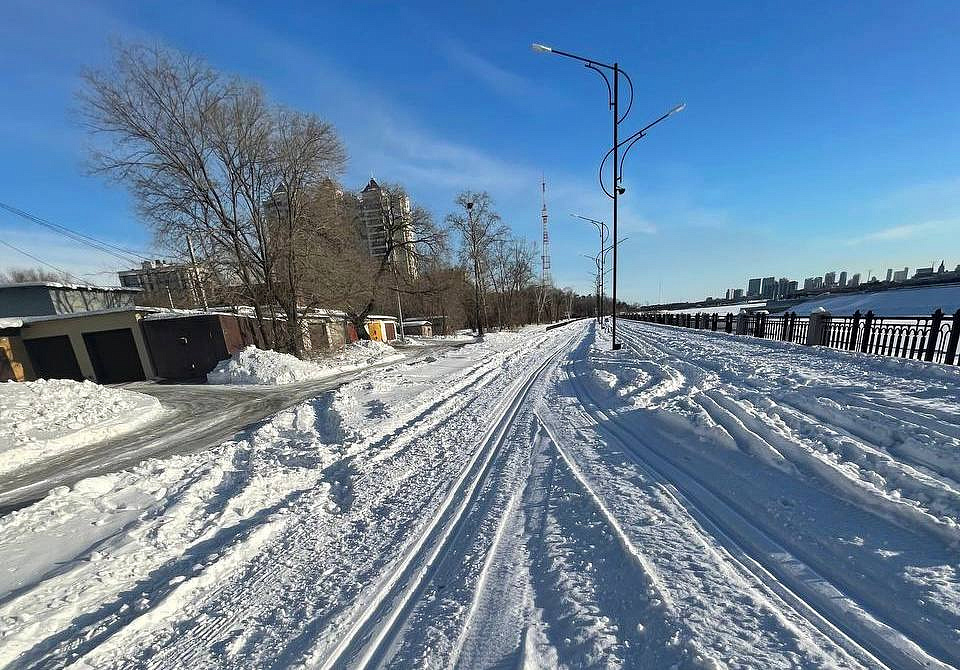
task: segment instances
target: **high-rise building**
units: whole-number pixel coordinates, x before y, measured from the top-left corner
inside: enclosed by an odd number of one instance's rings
[[[390,236],[399,236],[404,244],[408,244],[411,240],[410,222],[412,209],[409,197],[401,191],[393,193],[386,191],[371,177],[369,184],[359,193],[361,233],[367,243],[369,253],[375,258],[384,258],[391,246]],[[411,278],[416,278],[418,274],[416,258],[404,247],[400,249],[394,248],[392,261],[398,269],[404,272]],[[394,239],[394,246],[399,240]]]
[[[861,277],[860,273],[855,273],[850,279],[848,286],[852,288],[855,288],[859,286],[861,281]]]
[[[825,288],[831,288],[836,286],[836,272],[832,271],[826,273],[823,278],[823,284]]]
[[[764,277],[761,282],[761,289],[760,294],[762,298],[770,299],[774,298],[776,294],[777,284],[775,277]]]
[[[735,293],[737,289],[732,288],[728,288],[725,292],[725,299],[730,300],[734,299]]]
[[[895,282],[903,282],[907,280],[909,273],[909,267],[904,267],[904,269],[893,272],[892,281]]]
[[[789,289],[791,281],[787,278],[780,278],[777,285],[776,297],[782,299],[787,297],[791,294]]]
[[[734,292],[733,299],[737,300],[745,298],[744,297],[744,290],[742,289],[735,289]]]
[[[792,296],[796,294],[798,290],[798,283],[795,279],[788,282],[788,290],[787,297]]]
[[[760,295],[761,291],[761,279],[759,278],[749,279],[747,291],[747,297],[756,297]]]
[[[838,284],[840,288],[846,287],[848,278],[847,271],[841,271],[839,277]]]
[[[886,273],[886,277],[885,281],[889,283],[890,282],[892,281],[893,273],[893,269],[889,267]]]

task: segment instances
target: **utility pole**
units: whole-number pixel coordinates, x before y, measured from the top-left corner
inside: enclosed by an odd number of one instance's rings
[[[401,342],[405,342],[404,324],[404,320],[402,308],[401,292],[399,284],[399,276],[395,265],[394,264],[395,279],[397,298],[398,308],[400,323],[400,329],[399,338]]]
[[[196,287],[194,295],[195,299],[199,297],[204,311],[208,310],[208,304],[205,292],[200,276],[191,237],[189,233],[186,236],[187,246],[191,262],[192,270]]]
[[[481,289],[480,280],[481,267],[480,269],[479,250],[480,245],[477,236],[477,232],[474,228],[473,223],[472,213],[474,202],[467,202],[466,207],[468,215],[468,230],[470,231],[471,245],[473,251],[475,279],[475,316],[477,327],[478,336],[482,337],[484,333],[483,323],[480,316],[484,311],[481,305],[483,293]]]

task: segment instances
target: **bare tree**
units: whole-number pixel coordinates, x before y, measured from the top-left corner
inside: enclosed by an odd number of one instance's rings
[[[402,203],[408,202],[405,191],[398,185],[381,184],[387,209],[382,220],[382,243],[376,258],[370,254],[362,234],[359,210],[354,210],[352,223],[341,226],[341,274],[347,281],[340,286],[335,301],[347,314],[359,337],[365,339],[369,337],[364,326],[366,319],[377,305],[385,306],[394,303],[398,293],[411,296],[426,290],[419,281],[420,270],[432,266],[446,249],[446,232],[435,225],[432,214],[425,208],[415,203],[408,208]]]
[[[495,292],[499,327],[521,325],[525,320],[520,299],[524,291],[531,283],[534,277],[534,261],[536,254],[535,244],[516,238],[498,239],[491,245],[490,262],[490,270],[491,284]]]
[[[221,275],[236,279],[243,301],[252,306],[261,329],[265,332],[263,304],[277,305],[285,316],[286,348],[299,355],[302,338],[297,303],[302,288],[297,272],[302,231],[311,229],[306,192],[322,180],[342,171],[346,156],[332,126],[313,116],[269,105],[259,87],[218,73],[199,59],[158,46],[117,45],[110,68],[87,71],[79,98],[86,126],[102,143],[91,155],[94,170],[121,181],[131,189],[140,211],[162,239],[178,239],[191,232],[227,270]],[[271,305],[270,323],[277,325]]]
[[[5,271],[0,271],[0,283],[44,282],[68,282],[72,281],[71,277],[68,273],[61,271],[53,271],[38,267],[36,268],[9,268]]]
[[[493,244],[507,236],[510,232],[502,223],[499,215],[493,208],[493,203],[488,193],[464,191],[455,199],[459,209],[447,215],[446,222],[449,228],[457,233],[460,239],[460,254],[462,261],[473,268],[475,294],[474,299],[475,320],[478,334],[483,336],[486,317],[485,295],[486,291],[489,255]]]

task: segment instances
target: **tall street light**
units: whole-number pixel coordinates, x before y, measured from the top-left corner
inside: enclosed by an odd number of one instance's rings
[[[598,322],[603,324],[603,281],[604,271],[603,267],[605,256],[602,251],[609,236],[609,229],[605,222],[575,214],[571,214],[571,216],[587,221],[594,225],[598,231],[600,242],[598,256],[598,270],[600,278],[598,286],[599,303],[598,314]]]
[[[619,138],[619,125],[627,116],[632,108],[634,93],[632,81],[627,73],[620,69],[618,63],[608,64],[563,51],[535,42],[531,47],[536,52],[554,54],[582,62],[586,67],[595,71],[604,79],[608,93],[608,106],[613,114],[613,145],[601,161],[599,173],[601,187],[607,196],[613,200],[613,219],[612,223],[613,241],[613,270],[612,343],[612,349],[617,350],[621,346],[616,337],[617,311],[617,258],[618,224],[618,197],[624,193],[625,189],[622,184],[622,165],[628,151],[650,128],[673,114],[683,110],[685,105],[678,105],[658,119],[621,142]],[[626,111],[621,115],[619,109],[619,82],[621,74],[626,81],[630,90]],[[612,194],[603,183],[603,167],[607,158],[613,154],[612,177]],[[626,148],[621,158],[620,150],[625,144]],[[607,72],[612,72],[612,84],[609,76]]]
[[[598,323],[602,323],[600,315],[600,309],[602,298],[601,285],[603,274],[601,267],[601,252],[598,252],[598,254],[594,256],[587,254],[582,254],[580,255],[595,262],[596,268],[595,286],[597,303],[596,306]]]

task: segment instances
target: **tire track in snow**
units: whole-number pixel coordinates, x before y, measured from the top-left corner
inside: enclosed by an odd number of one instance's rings
[[[416,539],[396,569],[371,599],[365,614],[353,623],[336,647],[325,658],[311,657],[306,662],[326,670],[344,667],[376,667],[386,661],[391,647],[412,607],[428,582],[436,563],[457,539],[461,521],[469,507],[476,502],[475,494],[489,472],[493,460],[535,383],[569,347],[573,338],[567,340],[540,365],[519,382],[516,389],[509,395],[505,406],[491,427],[465,470],[420,536]]]
[[[292,584],[301,567],[290,559],[310,560],[301,550],[315,542],[315,524],[324,525],[336,522],[338,518],[322,512],[329,499],[326,488],[313,491],[298,491],[295,499],[289,498],[275,509],[295,522],[284,524],[282,535],[258,551],[242,554],[243,560],[232,563],[229,573],[221,573],[218,582],[191,594],[191,601],[182,602],[185,590],[164,588],[165,580],[157,587],[151,577],[137,586],[149,590],[150,606],[145,612],[131,610],[115,623],[95,622],[96,636],[86,632],[57,636],[64,644],[63,653],[72,657],[90,651],[90,661],[112,659],[117,665],[163,667],[182,667],[196,663],[211,664],[211,650],[219,656],[219,663],[231,663],[239,650],[234,643],[256,644],[262,632],[249,623],[271,615],[270,610],[285,586]],[[492,380],[487,378],[490,368],[503,373],[508,360],[511,366],[519,367],[536,348],[555,339],[547,337],[525,342],[494,353],[471,365],[464,377],[484,380],[483,388]],[[184,558],[190,561],[183,568],[189,572],[189,566],[197,562],[214,566],[229,553],[228,546],[205,542],[202,555],[192,551],[188,557],[177,555],[169,565],[175,568],[172,572],[165,567],[152,575],[176,575]],[[229,492],[247,481],[233,483],[216,502],[219,509],[232,508],[238,503]],[[342,478],[351,461],[347,459],[321,475],[335,482]],[[206,523],[216,522],[216,509],[207,505],[202,520]],[[159,612],[166,607],[164,619],[150,624],[153,612]],[[445,415],[454,408],[438,405],[436,410]],[[304,515],[311,520],[305,524],[290,516]],[[465,384],[475,392],[467,393],[476,403],[477,387]],[[222,606],[212,611],[207,606],[219,602]],[[349,490],[335,491],[338,496],[349,495]],[[41,662],[55,662],[44,653]],[[125,622],[140,619],[135,625],[126,626]],[[169,606],[180,601],[181,609]],[[248,512],[258,519],[255,509]],[[496,388],[484,394],[492,396]]]
[[[877,619],[832,583],[747,519],[722,492],[713,490],[689,468],[677,461],[664,459],[649,443],[650,437],[641,434],[604,412],[586,387],[574,378],[573,383],[598,421],[600,428],[631,454],[639,466],[658,479],[671,484],[681,504],[698,518],[727,549],[735,561],[744,569],[753,574],[784,602],[834,641],[869,665],[880,664],[881,657],[891,667],[917,668],[950,667],[924,650],[912,639],[890,623]],[[629,335],[623,339],[639,355],[644,355],[637,340]],[[952,654],[941,647],[938,652],[949,658]],[[934,640],[926,639],[925,644],[939,647]],[[644,445],[642,453],[633,445]]]
[[[769,382],[760,383],[746,370],[733,379],[717,377],[716,390],[707,390],[706,396],[691,390],[690,401],[698,405],[736,440],[738,447],[763,455],[756,447],[772,440],[778,442],[775,450],[830,485],[840,496],[857,504],[864,505],[893,520],[906,519],[951,542],[960,540],[960,487],[950,474],[960,466],[956,453],[935,443],[920,448],[954,461],[947,473],[933,461],[934,456],[920,459],[914,454],[902,454],[878,442],[874,435],[852,434],[834,422],[848,423],[841,412],[816,411],[811,402],[802,402],[788,392],[778,390],[765,413],[746,407],[744,398],[733,398],[737,391],[734,380],[762,399],[770,399],[772,389]],[[628,328],[630,342],[643,347],[642,355],[657,352],[666,365],[676,365],[688,370],[714,370],[721,365],[709,365],[702,356],[696,356],[697,364],[681,358],[683,354],[649,336],[641,328]],[[868,459],[880,469],[883,477],[878,479],[869,468],[865,476],[854,476]],[[725,344],[728,336],[693,332],[693,338],[711,343],[716,339]],[[794,424],[776,425],[777,414],[790,415]],[[752,436],[736,429],[741,424],[752,424]],[[805,360],[824,352],[801,351]],[[782,439],[777,436],[788,426],[792,433]],[[943,438],[959,449],[960,443],[950,438]],[[717,395],[722,388],[729,388],[733,393]],[[749,345],[738,341],[734,343],[739,350]],[[727,372],[733,364],[727,354]],[[819,399],[823,394],[819,387],[814,389]],[[687,331],[681,330],[679,334],[686,337]],[[675,328],[657,325],[653,328]],[[870,427],[876,435],[876,425]],[[758,437],[763,432],[768,438]]]
[[[444,394],[444,397],[412,412],[413,419],[408,416],[401,419],[401,425],[414,429],[411,434],[400,433],[404,439],[397,444],[391,444],[384,438],[375,438],[373,445],[382,444],[390,446],[376,453],[370,463],[356,464],[364,470],[356,473],[351,488],[355,490],[362,487],[373,471],[389,466],[386,458],[397,459],[426,432],[438,430],[457,416],[457,412],[476,401],[476,395],[496,379],[506,362],[523,359],[526,354],[522,349],[512,348],[506,351],[494,351],[465,372],[451,387],[462,393]],[[247,602],[273,603],[278,585],[294,583],[299,564],[297,560],[284,560],[284,550],[269,559],[261,561],[239,579],[220,584],[207,600],[216,600],[219,593],[225,594],[227,602],[235,599],[230,593],[239,588]],[[164,649],[150,663],[149,668],[178,668],[193,664],[209,651],[207,646],[194,644],[195,640],[206,643],[225,636],[231,630],[244,625],[236,616],[208,618],[193,630],[189,638],[175,641],[174,645]],[[309,525],[302,525],[285,538],[284,546],[297,548],[309,546],[315,533]],[[287,651],[275,648],[274,653],[291,660],[297,656],[296,646],[304,636],[305,630],[290,640]],[[246,639],[246,632],[229,644],[247,646],[258,642],[254,639]],[[236,614],[247,618],[257,618],[257,613],[241,607]],[[308,517],[316,514],[307,506],[299,514]],[[403,481],[395,478],[390,484],[394,487],[403,486]],[[349,479],[341,473],[336,474],[338,480]],[[241,655],[241,649],[234,649],[234,655]],[[462,394],[469,388],[472,394]],[[363,451],[358,447],[350,452]],[[324,503],[322,496],[318,504]]]

